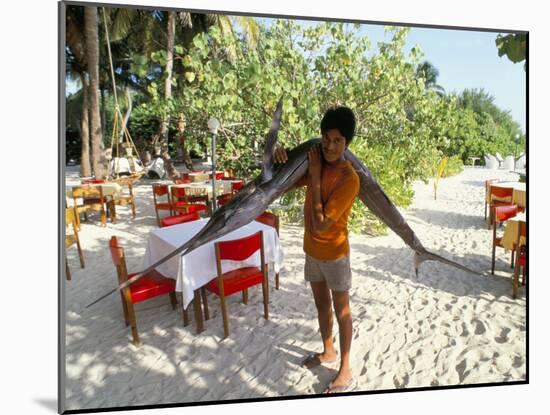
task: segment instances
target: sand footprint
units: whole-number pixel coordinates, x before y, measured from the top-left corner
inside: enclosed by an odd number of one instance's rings
[[[480,335],[486,332],[486,329],[484,323],[479,320],[475,319],[470,323],[475,324],[474,334],[475,333],[476,335]]]
[[[500,344],[508,342],[508,334],[512,330],[506,327],[501,330],[500,336],[495,338],[495,341]]]

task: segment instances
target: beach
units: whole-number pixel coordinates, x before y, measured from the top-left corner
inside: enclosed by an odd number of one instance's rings
[[[73,280],[64,282],[65,294],[66,409],[79,409],[309,395],[322,393],[339,369],[337,361],[309,370],[300,365],[309,353],[322,350],[313,296],[303,277],[302,227],[283,223],[279,232],[285,260],[280,275],[280,289],[276,291],[272,277],[270,283],[269,321],[263,318],[261,287],[251,288],[247,305],[242,304],[240,294],[228,298],[230,334],[224,341],[219,299],[209,295],[210,317],[202,334],[196,334],[194,322],[184,328],[180,308],[174,312],[167,297],[160,297],[136,305],[137,322],[142,345],[137,348],[131,344],[131,335],[123,320],[120,295],[112,295],[94,306],[86,309],[88,303],[115,287],[117,279],[108,249],[109,238],[115,234],[124,248],[129,272],[141,271],[149,232],[157,228],[150,181],[142,178],[135,187],[137,219],[132,220],[129,208],[117,208],[117,223],[101,228],[97,212],[81,225],[80,237],[87,268],[80,269],[76,249],[70,247],[67,254]],[[510,254],[498,248],[495,275],[490,275],[492,234],[483,218],[485,179],[517,180],[518,175],[510,172],[467,167],[460,175],[440,180],[436,201],[433,197],[433,183],[414,182],[414,204],[401,212],[424,246],[429,250],[484,274],[475,275],[435,262],[424,262],[417,277],[413,267],[413,251],[394,233],[374,238],[355,234],[350,235],[353,284],[350,295],[353,330],[351,363],[355,392],[522,381],[526,380],[526,311],[525,288],[520,288],[518,298],[512,299]],[[77,168],[71,168],[66,171],[66,184],[79,183]],[[333,333],[338,350],[338,328],[335,320]]]

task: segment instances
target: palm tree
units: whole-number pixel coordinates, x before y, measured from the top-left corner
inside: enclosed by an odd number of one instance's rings
[[[84,16],[84,25],[87,65],[87,70],[89,77],[88,104],[91,141],[92,149],[92,161],[93,171],[96,178],[101,179],[107,177],[107,160],[103,151],[104,150],[98,94],[99,88],[99,52],[98,29],[98,13],[96,7],[85,7]]]
[[[416,79],[424,79],[425,85],[427,89],[434,90],[437,94],[441,96],[445,95],[445,91],[443,87],[437,84],[437,78],[439,77],[439,73],[438,69],[429,62],[425,61],[418,65],[416,72]]]

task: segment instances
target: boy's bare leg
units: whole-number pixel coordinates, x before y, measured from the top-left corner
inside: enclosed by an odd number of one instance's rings
[[[341,358],[340,368],[338,373],[332,383],[332,387],[344,386],[348,384],[352,378],[349,362],[349,358],[351,346],[352,334],[352,321],[349,304],[349,291],[332,291],[332,296],[339,329],[339,334]]]
[[[336,354],[332,338],[332,330],[333,322],[331,296],[330,291],[325,282],[310,282],[317,310],[319,325],[323,343],[323,352],[315,354],[312,358],[308,358],[304,363],[305,366],[309,368],[317,366],[324,362],[330,362],[336,360]]]

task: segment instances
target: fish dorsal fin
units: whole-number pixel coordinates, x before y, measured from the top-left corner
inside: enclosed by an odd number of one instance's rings
[[[283,98],[282,96],[278,102],[276,110],[274,114],[271,126],[267,136],[264,148],[263,163],[262,167],[261,180],[262,183],[271,180],[273,174],[274,152],[274,148],[277,141],[278,132],[280,125],[282,110]]]

